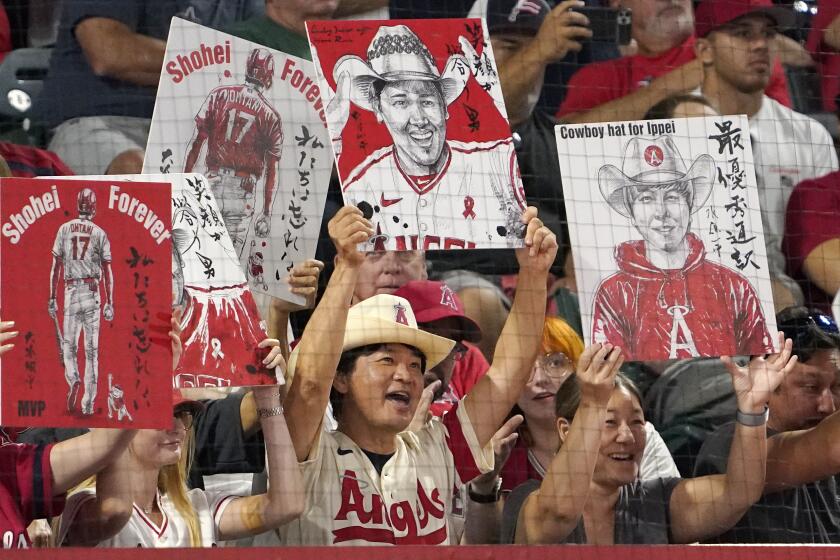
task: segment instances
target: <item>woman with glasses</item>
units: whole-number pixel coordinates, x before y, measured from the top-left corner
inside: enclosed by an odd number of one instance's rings
[[[303,508],[303,484],[284,417],[277,385],[254,388],[254,393],[268,460],[269,484],[267,493],[245,497],[213,494],[200,489],[187,490],[186,480],[193,454],[193,417],[202,405],[176,393],[171,429],[162,430],[139,430],[126,452],[70,497],[56,533],[58,546],[141,547],[157,548],[180,547],[209,547],[223,541],[255,535],[275,528],[299,516]],[[285,365],[277,340],[267,339],[259,347],[273,347],[263,362],[268,369]],[[171,332],[175,365],[180,357],[181,343],[176,332]]]
[[[569,324],[557,317],[547,317],[544,326],[541,353],[535,361],[530,378],[510,415],[515,424],[517,416],[523,419],[515,433],[507,438],[508,445],[497,445],[496,469],[472,481],[468,488],[469,505],[470,509],[466,526],[466,540],[471,544],[484,544],[496,542],[501,518],[501,497],[528,480],[542,481],[547,467],[555,456],[560,446],[560,438],[556,428],[554,396],[563,384],[576,369],[584,349],[583,340]],[[651,424],[645,423],[647,442],[642,459],[641,478],[679,477],[679,472],[664,442]]]

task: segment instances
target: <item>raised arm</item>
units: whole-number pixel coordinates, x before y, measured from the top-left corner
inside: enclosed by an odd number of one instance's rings
[[[739,367],[728,356],[721,357],[732,377],[739,413],[744,419],[737,422],[725,474],[682,480],[675,488],[670,499],[671,535],[673,543],[689,543],[706,539],[724,532],[736,524],[750,506],[760,498],[764,490],[767,454],[766,437],[766,423],[759,419],[765,413],[770,394],[777,388],[782,379],[794,366],[798,358],[792,355],[792,340],[784,340],[783,333],[778,333],[783,352],[768,358],[754,357],[747,367]]]
[[[615,377],[623,361],[620,347],[596,344],[587,348],[580,358],[576,372],[581,391],[581,401],[571,425],[563,424],[569,428],[560,449],[551,462],[539,489],[527,498],[520,513],[516,536],[516,543],[541,544],[557,543],[566,538],[577,525],[589,495],[592,478],[600,447],[601,433],[607,418],[606,407],[615,388]]]
[[[290,521],[302,513],[304,506],[304,495],[303,482],[294,451],[281,404],[279,391],[277,386],[256,387],[253,392],[259,416],[267,453],[269,481],[267,493],[233,500],[225,510],[220,521],[219,534],[221,540],[229,540],[257,534],[270,530]],[[272,351],[276,356],[280,356],[280,347]]]
[[[368,240],[373,232],[370,222],[364,218],[358,207],[346,206],[341,208],[330,221],[328,229],[337,250],[336,265],[322,299],[315,309],[300,341],[293,379],[285,400],[285,415],[298,461],[304,461],[308,457],[322,422],[342,348],[348,311],[364,255],[358,251],[357,245]]]
[[[497,343],[491,367],[486,375],[475,386],[464,401],[465,410],[473,426],[480,445],[485,446],[502,424],[526,384],[542,338],[547,292],[547,274],[557,252],[557,242],[554,234],[544,226],[537,216],[537,208],[529,207],[522,215],[523,223],[527,224],[525,247],[515,250],[520,269],[516,294],[513,305]]]
[[[88,433],[56,444],[50,454],[50,462],[53,475],[53,484],[54,494],[61,494],[99,471],[112,462],[121,455],[136,434],[136,430],[110,429],[93,429]]]

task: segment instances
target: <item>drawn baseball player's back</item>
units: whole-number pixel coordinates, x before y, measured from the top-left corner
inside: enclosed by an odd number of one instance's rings
[[[247,85],[221,86],[211,91],[196,118],[196,126],[198,133],[206,136],[208,140],[207,152],[205,163],[209,171],[224,168],[251,175],[257,180],[262,176],[264,167],[269,158],[280,159],[283,139],[281,118],[279,114],[258,90]]]
[[[104,230],[90,220],[77,218],[63,224],[58,230],[52,251],[53,255],[62,260],[65,280],[76,280],[89,278],[100,279],[102,275],[102,263],[111,262],[111,252],[110,243]]]

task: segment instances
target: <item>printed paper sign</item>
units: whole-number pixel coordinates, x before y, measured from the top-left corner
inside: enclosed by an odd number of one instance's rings
[[[264,369],[261,361],[268,353],[257,345],[267,336],[265,325],[260,319],[254,299],[239,263],[234,247],[223,223],[208,180],[200,174],[168,174],[121,176],[122,180],[171,181],[172,250],[172,276],[170,304],[182,308],[182,332],[183,352],[174,376],[174,386],[179,388],[252,386],[276,383],[274,372]]]
[[[293,264],[314,257],[332,166],[323,111],[311,62],[177,18],[172,21],[144,163],[145,173],[198,172],[206,176],[252,290],[302,304],[304,299],[291,293],[285,280]]]
[[[4,320],[12,320],[20,333],[14,340],[15,347],[0,360],[0,426],[163,428],[171,426],[171,348],[165,334],[171,309],[170,276],[172,239],[169,184],[145,182],[5,178],[0,181],[0,275],[0,303]]]
[[[584,327],[587,343],[608,342],[623,348],[629,360],[652,360],[725,355],[757,355],[774,351],[776,326],[747,117],[733,116],[559,126],[555,129]]]
[[[357,205],[373,222],[377,234],[367,243],[366,250],[505,248],[521,246],[525,227],[519,222],[525,200],[496,67],[486,29],[480,19],[327,21],[306,23],[319,80],[321,96],[328,105],[326,112],[346,204]]]

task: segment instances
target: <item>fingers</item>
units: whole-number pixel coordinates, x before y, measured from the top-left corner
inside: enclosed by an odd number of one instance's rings
[[[735,378],[740,376],[742,372],[740,368],[734,361],[730,356],[721,356],[720,359],[729,373],[731,377]]]
[[[0,344],[4,343],[9,340],[17,336],[20,332],[16,330],[14,331],[7,331],[3,330],[5,331],[0,332]],[[15,325],[11,322],[11,326]],[[11,327],[3,327],[4,329]],[[5,325],[8,323],[2,323]]]
[[[589,368],[596,353],[600,350],[602,345],[599,343],[595,343],[585,348],[578,361],[577,370],[578,373],[585,371]]]
[[[497,440],[501,440],[507,438],[516,432],[519,427],[524,421],[524,417],[518,413],[509,419],[497,430],[492,439]]]
[[[409,431],[418,431],[425,425],[428,418],[430,407],[434,399],[434,395],[441,385],[441,380],[436,380],[424,388],[420,398],[412,420],[408,428]]]

